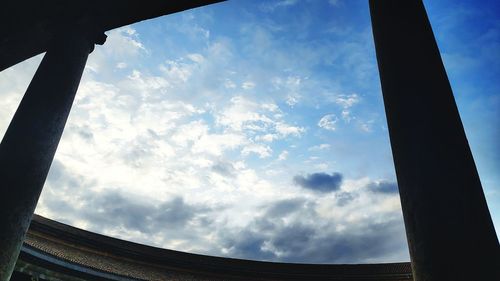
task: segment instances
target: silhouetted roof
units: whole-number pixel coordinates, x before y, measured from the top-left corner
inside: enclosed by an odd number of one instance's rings
[[[412,280],[410,263],[362,264],[353,265],[335,264],[301,264],[266,262],[217,257],[187,253],[148,246],[118,239],[86,231],[39,216],[35,214],[23,246],[16,270],[36,274],[40,272],[55,274],[62,274],[75,277],[79,280]]]
[[[18,0],[14,1],[2,1],[0,8],[0,71],[31,57],[46,51],[50,43],[54,40],[64,40],[64,33],[76,32],[73,27],[84,24],[98,32],[102,32],[133,23],[205,5],[223,1],[222,0],[92,0]]]

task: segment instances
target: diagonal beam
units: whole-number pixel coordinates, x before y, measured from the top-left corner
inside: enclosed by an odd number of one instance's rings
[[[50,43],[57,35],[63,26],[74,26],[84,20],[92,23],[93,27],[99,29],[95,31],[102,32],[137,22],[190,9],[222,1],[224,0],[103,0],[47,0],[43,1],[35,0],[16,0],[0,4],[0,71],[31,57],[46,51]]]
[[[80,33],[75,33],[59,44],[53,46],[47,51],[16,112],[0,144],[0,177],[2,181],[0,185],[0,281],[8,281],[12,272],[48,172],[70,111],[89,52],[93,49],[93,42]]]

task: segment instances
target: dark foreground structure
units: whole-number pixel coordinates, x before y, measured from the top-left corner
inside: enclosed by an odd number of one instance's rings
[[[186,280],[194,281],[223,280],[302,280],[306,281],[319,280],[349,280],[353,281],[380,280],[395,281],[412,280],[410,263],[346,265],[322,265],[261,262],[192,254],[146,246],[85,231],[35,215],[33,219],[20,254],[12,281],[28,280],[33,277],[43,280]]]
[[[392,150],[413,271],[415,280],[500,280],[500,248],[484,195],[480,181],[443,63],[422,0],[370,0],[373,33]]]
[[[92,255],[79,259],[81,253],[90,253],[129,262],[112,272],[124,278],[111,280],[130,280],[126,272],[133,270],[137,280],[158,266],[178,270],[210,275],[211,280],[230,280],[241,277],[245,280],[345,280],[405,280],[389,279],[388,273],[400,274],[399,265],[377,265],[329,266],[265,263],[206,257],[150,248],[91,234],[36,217],[23,247],[23,242],[71,107],[88,55],[96,45],[105,43],[104,31],[135,22],[220,1],[130,0],[113,1],[81,0],[50,0],[44,1],[26,0],[3,3],[0,12],[0,71],[39,53],[46,53],[18,108],[0,145],[0,227],[0,281],[9,280],[21,249],[22,253],[18,268],[34,266],[52,268],[59,263],[58,254],[66,253],[62,260],[75,261],[72,268],[86,268],[111,273],[104,268],[94,268],[91,263]],[[449,280],[500,280],[500,248],[473,159],[433,33],[421,0],[370,0],[372,23],[390,137],[410,252],[414,281]],[[187,275],[169,280],[200,280]],[[82,279],[106,279],[90,275]],[[72,245],[74,251],[62,247]],[[363,272],[367,272],[364,279],[359,279]],[[409,278],[405,275],[394,278]]]

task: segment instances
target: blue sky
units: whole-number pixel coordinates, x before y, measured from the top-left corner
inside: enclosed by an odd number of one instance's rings
[[[293,1],[241,1],[227,2],[143,22],[108,32],[108,40],[91,54],[70,116],[36,212],[45,216],[96,232],[161,247],[213,255],[288,262],[340,263],[391,262],[409,260],[376,63],[367,1]],[[500,226],[500,151],[499,147],[500,73],[500,12],[494,1],[449,1],[424,1],[442,54],[495,224]],[[3,134],[40,60],[39,56],[0,73],[0,129]]]

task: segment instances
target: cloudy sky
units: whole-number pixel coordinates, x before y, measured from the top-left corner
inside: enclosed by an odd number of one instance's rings
[[[409,261],[376,63],[367,0],[296,1],[239,1],[235,0],[135,24],[108,32],[108,40],[90,55],[68,122],[36,211],[40,214],[85,229],[154,246],[205,254],[261,260],[320,263],[355,263]],[[500,83],[500,30],[499,9],[494,1],[443,1],[424,1],[437,38],[496,226],[500,227]],[[0,73],[0,134],[4,132],[40,60],[38,56]]]

